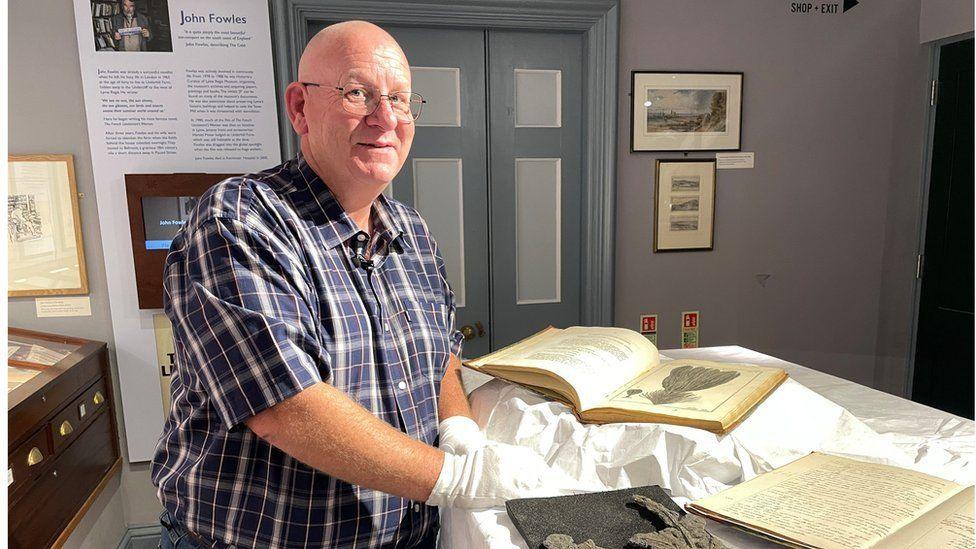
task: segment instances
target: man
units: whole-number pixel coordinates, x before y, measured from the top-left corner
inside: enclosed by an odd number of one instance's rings
[[[114,31],[114,36],[117,51],[148,51],[148,42],[150,38],[149,21],[148,16],[136,12],[134,0],[123,0],[122,13],[113,16],[111,21]]]
[[[174,326],[176,359],[172,385],[173,404],[153,461],[152,478],[164,507],[163,547],[433,547],[438,525],[436,505],[492,506],[519,495],[557,491],[562,482],[537,455],[523,448],[487,443],[473,419],[460,382],[460,334],[454,327],[454,300],[438,250],[418,212],[380,194],[402,167],[411,146],[420,99],[411,93],[408,62],[395,40],[380,28],[365,22],[345,22],[324,29],[309,42],[299,63],[299,81],[289,85],[284,98],[292,126],[300,137],[300,156],[265,172],[225,180],[206,192],[169,251],[165,271],[165,309]],[[441,449],[436,448],[439,415]]]

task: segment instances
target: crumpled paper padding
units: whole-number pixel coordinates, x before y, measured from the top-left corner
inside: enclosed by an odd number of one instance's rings
[[[788,463],[813,451],[819,451],[908,467],[913,463],[907,455],[839,406],[792,380],[787,380],[732,432],[724,436],[688,427],[658,424],[624,423],[601,425],[581,424],[568,407],[506,382],[493,381],[477,390],[472,400],[498,403],[492,408],[477,406],[474,419],[484,428],[489,439],[530,448],[544,458],[549,464],[577,480],[581,491],[616,489],[651,484],[660,485],[679,501],[704,497]]]

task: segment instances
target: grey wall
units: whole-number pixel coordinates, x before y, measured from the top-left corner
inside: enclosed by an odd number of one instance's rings
[[[78,190],[85,195],[80,202],[82,229],[91,293],[92,317],[36,319],[33,298],[8,299],[9,326],[66,334],[108,342],[114,377],[117,381],[112,329],[94,187],[72,3],[57,0],[11,0],[8,7],[9,83],[9,154],[52,153],[73,154]],[[64,547],[114,547],[121,538],[127,524],[141,524],[155,521],[159,512],[145,464],[130,465],[126,460],[120,480],[112,481],[70,538]],[[117,417],[121,433],[123,417],[115,384]],[[44,39],[38,40],[37,31],[44,27]]]
[[[974,28],[974,4],[972,0],[921,0],[921,8],[919,24],[919,42],[928,42],[973,32]]]
[[[918,41],[918,0],[865,1],[844,15],[791,15],[788,2],[740,1],[623,0],[621,15],[619,124],[615,312],[617,325],[636,328],[641,313],[659,313],[659,347],[678,347],[681,310],[701,310],[701,345],[739,344],[868,385],[904,376],[903,351],[907,347],[924,113],[927,57]],[[714,251],[652,254],[653,159],[681,157],[679,153],[629,153],[630,70],[744,71],[742,150],[756,152],[755,169],[718,171]],[[756,274],[771,274],[764,288],[756,281]],[[692,153],[690,157],[710,157],[712,153]]]

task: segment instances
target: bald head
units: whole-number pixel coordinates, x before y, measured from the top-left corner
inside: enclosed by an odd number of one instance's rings
[[[380,27],[370,22],[356,20],[333,24],[319,31],[308,43],[300,59],[298,75],[300,81],[336,82],[345,75],[337,73],[350,68],[339,62],[344,58],[364,54],[371,55],[375,61],[392,66],[408,67],[407,59],[399,45],[392,36]]]

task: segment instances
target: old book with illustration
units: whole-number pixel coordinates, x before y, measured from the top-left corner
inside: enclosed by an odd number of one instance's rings
[[[790,547],[836,549],[882,548],[890,549],[971,549],[974,545],[974,490],[952,482],[903,468],[817,453],[812,453],[789,464],[713,495],[688,504],[685,510],[738,528]]]
[[[489,375],[520,384],[569,405],[583,422],[594,423],[630,422],[663,423],[695,427],[723,434],[734,428],[764,399],[788,377],[783,370],[752,365],[681,359],[662,361],[655,346],[643,336],[631,330],[619,328],[577,326],[564,329],[550,327],[526,339],[485,356],[464,362],[465,366]]]

